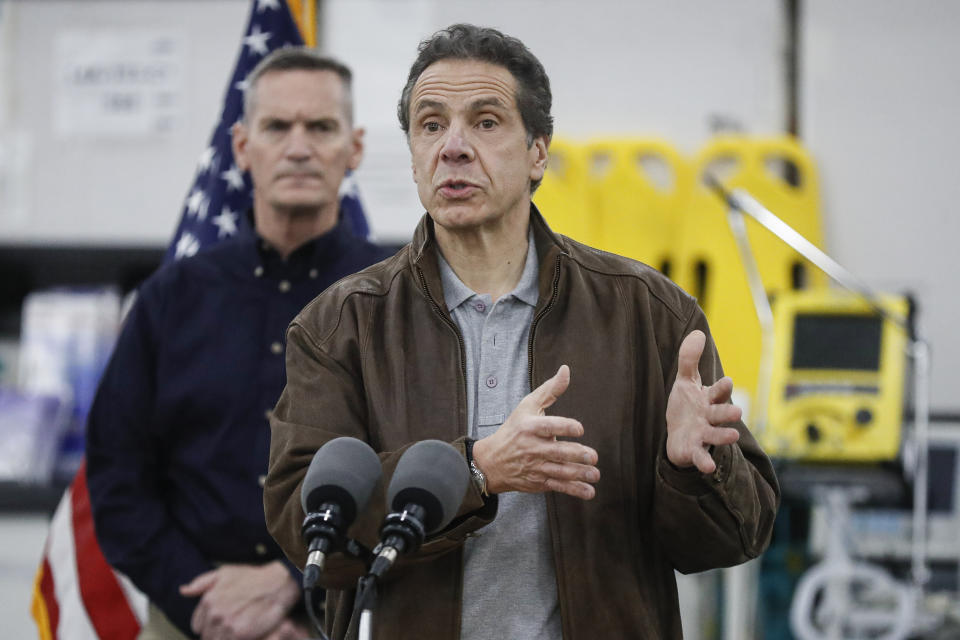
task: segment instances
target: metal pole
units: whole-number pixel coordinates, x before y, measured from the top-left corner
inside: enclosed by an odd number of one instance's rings
[[[770,379],[772,375],[773,361],[774,323],[771,308],[754,254],[747,235],[743,214],[740,210],[731,208],[728,214],[728,223],[732,231],[746,271],[751,294],[761,329],[761,356],[759,367],[757,385],[755,391],[754,406],[750,411],[751,427],[758,433],[762,433],[767,427],[767,406],[769,399]]]

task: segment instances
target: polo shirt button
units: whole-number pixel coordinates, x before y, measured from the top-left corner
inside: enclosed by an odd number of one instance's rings
[[[493,388],[497,386],[498,382],[497,378],[494,376],[489,376],[486,380],[486,386],[489,388]]]
[[[314,268],[309,270],[309,276],[311,279],[315,279],[318,277],[319,273],[317,269]]]
[[[277,355],[281,354],[283,350],[283,345],[279,342],[274,342],[270,345],[270,349],[273,354]]]
[[[481,313],[485,312],[486,308],[486,304],[483,302],[477,302],[475,306],[476,310]]]
[[[265,485],[266,480],[267,476],[265,475],[260,475],[258,478],[258,483],[260,487],[264,487]]]
[[[262,277],[264,272],[264,268],[262,266],[258,266],[254,269],[254,273],[255,277]]]
[[[259,542],[254,548],[255,553],[259,556],[263,556],[267,553],[267,549],[265,545]]]
[[[291,286],[290,282],[286,280],[283,280],[279,282],[278,289],[282,292],[287,292],[290,290]]]

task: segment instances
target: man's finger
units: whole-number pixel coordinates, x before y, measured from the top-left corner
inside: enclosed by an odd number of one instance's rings
[[[708,395],[708,399],[711,404],[719,404],[728,402],[731,398],[733,387],[732,379],[726,376],[716,382],[707,389]]]
[[[596,467],[589,465],[569,463],[565,464],[553,462],[547,462],[539,467],[540,472],[549,477],[557,480],[570,481],[577,481],[589,483],[594,483],[599,481],[600,477],[600,472]]]
[[[584,432],[582,424],[577,420],[560,416],[540,416],[530,419],[532,421],[534,433],[541,438],[568,437],[573,437],[577,438],[582,436]]]
[[[704,347],[706,338],[704,333],[698,330],[694,330],[685,338],[681,344],[678,355],[678,370],[677,377],[695,380],[699,381],[699,363]]]
[[[217,574],[217,570],[211,570],[195,577],[192,581],[185,585],[181,585],[179,589],[181,594],[188,597],[194,597],[202,595],[205,592],[216,582]]]
[[[692,461],[697,468],[701,473],[708,474],[713,473],[716,469],[716,463],[707,451],[701,447],[697,447],[692,454]]]
[[[564,481],[553,478],[549,478],[545,483],[548,490],[569,495],[586,500],[592,499],[595,495],[595,488],[590,484],[577,481]]]
[[[556,374],[538,387],[525,397],[520,404],[533,413],[540,413],[545,409],[549,407],[565,392],[569,385],[570,381],[570,368],[566,365],[561,365]]]
[[[714,427],[706,430],[703,435],[702,439],[705,444],[716,445],[722,445],[731,444],[739,440],[740,432],[733,428],[718,428]]]
[[[557,441],[549,444],[544,450],[542,457],[547,461],[563,463],[571,463],[578,464],[595,465],[598,460],[598,455],[595,449],[575,442]]]
[[[206,615],[207,603],[202,600],[195,608],[191,618],[191,628],[193,632],[199,635],[202,633],[206,619]]]
[[[706,419],[713,425],[718,425],[737,421],[741,419],[742,415],[742,409],[736,405],[728,404],[717,404],[709,406],[706,410]]]

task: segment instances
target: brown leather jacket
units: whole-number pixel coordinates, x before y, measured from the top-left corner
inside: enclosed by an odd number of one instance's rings
[[[540,265],[539,299],[530,332],[530,386],[534,389],[565,363],[571,367],[571,385],[549,412],[581,420],[586,432],[580,441],[598,450],[601,479],[590,502],[551,492],[546,495],[564,638],[570,640],[605,638],[673,639],[682,637],[674,569],[684,573],[737,564],[761,554],[768,543],[780,492],[770,462],[742,423],[740,442],[713,450],[718,470],[710,476],[671,467],[664,454],[666,400],[676,374],[678,349],[682,339],[694,329],[710,332],[696,301],[656,271],[637,262],[596,250],[552,233],[534,207],[531,218]],[[444,303],[431,220],[425,215],[411,243],[388,260],[338,282],[309,304],[289,326],[287,349],[287,384],[273,415],[270,466],[264,493],[267,526],[290,558],[302,568],[306,554],[301,538],[300,484],[317,448],[336,436],[352,436],[369,442],[381,457],[384,475],[368,506],[349,534],[373,548],[385,510],[384,492],[399,456],[408,445],[427,438],[447,440],[463,451],[467,408],[462,338]],[[400,560],[382,584],[374,620],[376,638],[459,639],[463,539],[496,516],[496,500],[484,501],[471,483],[457,518],[412,556]],[[327,630],[335,639],[343,636],[352,607],[353,589],[363,567],[337,553],[328,560],[323,582],[328,589]],[[713,342],[709,339],[699,367],[705,385],[723,375]]]

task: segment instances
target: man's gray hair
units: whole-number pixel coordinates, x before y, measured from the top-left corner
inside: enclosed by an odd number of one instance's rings
[[[255,109],[256,86],[260,78],[269,73],[287,71],[331,71],[339,76],[345,89],[346,113],[349,122],[353,122],[352,85],[352,72],[346,65],[334,58],[320,54],[316,50],[302,46],[292,46],[275,50],[261,60],[246,77],[245,84],[243,120],[247,123],[247,116]]]

